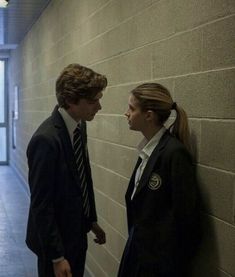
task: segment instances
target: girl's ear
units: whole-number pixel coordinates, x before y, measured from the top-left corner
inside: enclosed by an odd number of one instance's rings
[[[151,110],[147,110],[146,113],[146,119],[147,121],[151,121],[155,119],[155,113]]]
[[[146,113],[146,121],[154,123],[155,125],[158,124],[156,125],[160,124],[158,118],[157,114],[155,114],[157,113],[151,110],[148,110]]]

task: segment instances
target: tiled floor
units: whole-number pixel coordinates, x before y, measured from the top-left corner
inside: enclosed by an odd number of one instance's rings
[[[25,185],[21,183],[21,182],[10,167],[6,166],[0,166],[0,277],[37,277],[36,264],[36,258],[27,248],[25,244],[25,232],[27,219],[29,200],[27,193],[27,189]]]
[[[29,198],[27,191],[27,186],[21,182],[11,167],[7,166],[0,166],[0,277],[37,277],[36,260],[36,256],[25,246],[25,236],[28,212]],[[83,277],[90,277],[91,275],[85,272]]]

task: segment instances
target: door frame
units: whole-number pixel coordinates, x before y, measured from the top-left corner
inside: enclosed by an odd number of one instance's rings
[[[3,123],[0,122],[0,127],[5,127],[6,129],[6,161],[0,161],[0,165],[8,165],[9,163],[9,118],[8,114],[9,110],[9,104],[8,89],[8,80],[7,76],[8,70],[8,59],[6,58],[1,58],[0,56],[0,61],[3,61],[4,63],[4,109],[5,107],[4,113],[5,111],[4,117],[5,119]]]

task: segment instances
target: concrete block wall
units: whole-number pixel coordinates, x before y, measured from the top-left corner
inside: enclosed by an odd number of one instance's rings
[[[92,122],[88,124],[89,149],[92,165],[98,214],[100,223],[107,232],[107,244],[101,247],[94,244],[90,235],[89,250],[87,257],[87,268],[91,275],[99,277],[107,276],[112,277],[116,276],[121,256],[127,236],[124,196],[130,175],[134,166],[137,155],[135,147],[141,138],[140,134],[129,131],[124,115],[126,109],[130,89],[145,81],[157,81],[167,86],[178,104],[183,106],[189,115],[195,157],[198,164],[204,229],[204,237],[200,252],[194,263],[194,276],[206,277],[235,276],[235,128],[235,0],[80,0],[54,0],[46,9],[19,46],[12,54],[10,61],[10,82],[11,108],[13,104],[12,93],[16,84],[20,89],[20,117],[17,123],[17,149],[11,151],[11,163],[26,180],[27,176],[27,166],[25,156],[26,146],[33,132],[42,120],[49,115],[55,104],[54,88],[55,80],[62,68],[71,62],[78,62],[105,74],[108,78],[109,84],[102,101],[103,108]]]

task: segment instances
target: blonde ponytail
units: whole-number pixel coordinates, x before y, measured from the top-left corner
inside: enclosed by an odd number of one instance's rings
[[[176,118],[172,125],[169,127],[169,131],[184,144],[186,148],[190,151],[189,136],[189,132],[188,121],[186,112],[173,101],[169,91],[165,87],[160,84],[156,83],[145,83],[140,85],[130,92],[138,99],[141,109],[146,111],[150,110],[154,111],[157,115],[159,123],[164,124],[170,116],[172,109],[176,111]]]
[[[178,105],[176,103],[174,108],[176,112],[176,118],[172,125],[169,128],[170,132],[182,142],[189,151],[191,151],[191,149],[189,141],[189,128],[187,116],[186,112]]]

